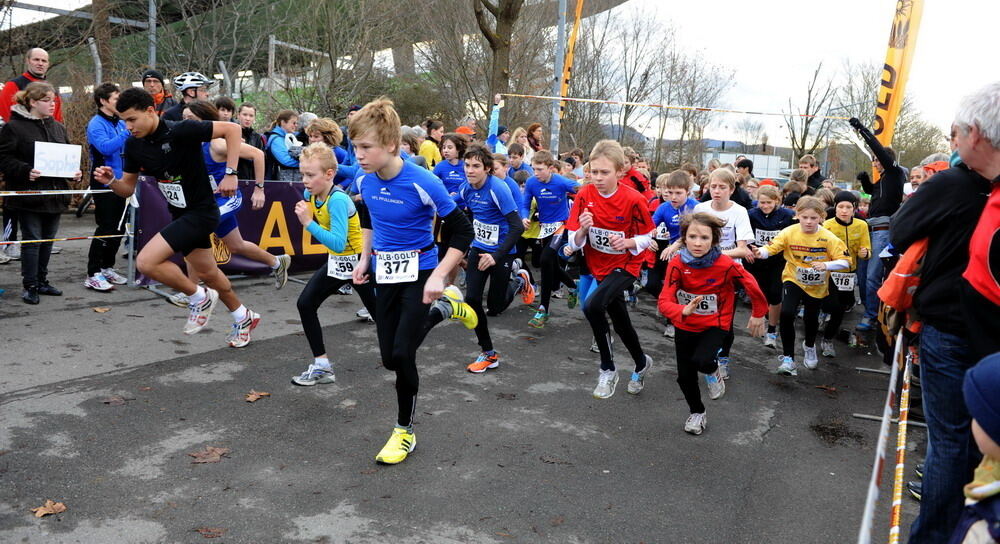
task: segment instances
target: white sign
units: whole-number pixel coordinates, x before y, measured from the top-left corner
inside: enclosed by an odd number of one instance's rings
[[[72,178],[80,171],[82,147],[78,145],[63,144],[35,141],[34,158],[34,169],[40,171],[42,176],[49,177]]]

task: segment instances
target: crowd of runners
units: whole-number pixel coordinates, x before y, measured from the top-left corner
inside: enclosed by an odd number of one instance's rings
[[[731,164],[686,164],[659,174],[635,151],[609,139],[558,156],[546,148],[541,124],[511,130],[500,123],[505,102],[497,95],[484,131],[470,118],[449,133],[440,119],[406,127],[388,98],[349,108],[345,126],[310,113],[278,110],[264,133],[257,133],[259,109],[223,96],[210,99],[211,79],[192,71],[169,81],[155,69],[142,73],[142,87],[97,86],[92,93],[96,112],[86,130],[93,171],[69,179],[46,177],[32,167],[34,142],[70,143],[61,121],[59,95],[45,79],[48,54],[35,48],[26,55],[27,71],[0,91],[0,168],[8,190],[60,190],[86,178],[91,188],[112,190],[95,196],[96,236],[122,235],[122,215],[141,175],[155,178],[173,219],[135,254],[138,272],[178,292],[172,301],[189,309],[184,334],[203,330],[221,301],[234,321],[226,342],[235,349],[247,346],[262,317],[244,304],[215,262],[212,235],[234,252],[271,267],[278,290],[286,284],[291,257],[269,253],[242,237],[235,215],[244,203],[236,180],[254,179],[251,207],[260,210],[266,200],[265,179],[301,182],[303,198],[293,206],[296,218],[330,254],[298,295],[297,307],[312,358],[292,382],[303,387],[333,383],[336,376],[317,313],[331,295],[357,293],[364,307],[357,314],[375,322],[382,365],[395,373],[398,412],[388,441],[375,457],[379,463],[400,464],[416,447],[413,419],[419,387],[417,351],[429,330],[446,319],[473,331],[481,353],[466,365],[469,372],[481,373],[501,367],[504,342],[491,336],[489,322],[516,302],[533,308],[526,326],[543,329],[579,307],[590,326],[599,366],[593,397],[612,398],[624,374],[627,394],[639,395],[657,365],[676,364],[678,385],[690,409],[682,430],[700,436],[709,424],[700,382],[712,400],[722,397],[735,376],[733,345],[745,322],[733,322],[740,306],[749,307],[746,333],[774,351],[772,371],[790,377],[813,370],[857,338],[875,338],[886,353],[893,338],[878,291],[893,287],[907,254],[921,265],[906,278],[919,280],[911,308],[895,308],[919,352],[923,415],[929,427],[928,452],[912,491],[923,499],[911,542],[944,542],[957,526],[997,518],[1000,442],[1000,328],[997,233],[1000,216],[1000,84],[990,85],[964,100],[952,129],[952,154],[934,154],[908,170],[855,118],[849,123],[870,148],[877,179],[859,173],[858,190],[842,189],[822,175],[816,157],[803,155],[787,180],[756,179],[753,162],[743,156]],[[65,195],[4,198],[4,241],[26,241],[5,246],[0,260],[20,259],[25,304],[62,294],[47,278],[52,242],[30,243],[56,237]],[[92,239],[84,286],[105,292],[126,281],[115,267],[120,237]],[[655,353],[643,348],[630,311],[643,296],[654,297],[665,336],[673,339],[674,353]],[[963,490],[977,466],[975,487],[964,490],[968,500],[993,507],[963,511]],[[170,260],[178,252],[184,259],[186,271]],[[865,312],[856,322],[849,316],[857,305]]]

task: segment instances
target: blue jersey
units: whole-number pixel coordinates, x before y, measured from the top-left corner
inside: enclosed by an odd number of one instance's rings
[[[458,192],[462,184],[466,182],[466,177],[464,169],[464,161],[460,160],[457,164],[452,164],[446,160],[435,165],[433,172],[444,184],[449,194],[453,194]]]
[[[521,205],[523,198],[522,192],[519,186],[516,181],[509,176],[507,176],[503,181],[505,182],[511,192],[511,196],[512,196],[518,212],[520,215],[521,209]]]
[[[656,210],[653,215],[653,224],[656,226],[655,235],[656,240],[668,240],[672,243],[679,238],[680,226],[680,221],[683,215],[690,214],[698,203],[697,199],[689,198],[683,203],[679,209],[674,207],[672,203],[668,201],[662,203]]]
[[[490,252],[496,251],[503,244],[506,239],[509,227],[505,216],[512,212],[517,212],[517,207],[507,185],[501,179],[490,175],[479,189],[474,188],[469,182],[464,183],[460,189],[460,194],[462,198],[472,212],[475,238],[471,246]],[[512,247],[512,253],[517,251]]]
[[[368,209],[373,229],[372,249],[376,252],[385,251],[423,250],[419,257],[419,270],[432,269],[438,265],[437,249],[434,243],[432,223],[435,215],[446,216],[456,209],[456,205],[440,180],[427,170],[409,161],[403,161],[402,169],[393,179],[381,180],[376,173],[363,174],[355,180],[356,187]]]
[[[531,201],[535,200],[537,204],[539,223],[552,223],[565,221],[568,217],[569,209],[567,194],[576,193],[578,187],[577,183],[557,174],[552,174],[548,182],[543,183],[538,178],[533,176],[527,180],[521,206],[521,215],[525,218],[529,217]]]
[[[203,159],[208,173],[211,177],[213,181],[213,187],[220,183],[225,175],[226,164],[225,160],[220,162],[214,160],[211,153],[210,142],[202,142]],[[236,194],[230,198],[217,193],[214,195],[220,214],[220,221],[225,220],[227,215],[235,214],[241,206],[242,202],[242,196],[241,191],[237,189]]]
[[[529,177],[534,175],[533,169],[530,164],[523,160],[519,167],[515,167],[511,165],[508,172],[508,175],[513,178],[515,173],[519,171],[524,171],[528,173]]]

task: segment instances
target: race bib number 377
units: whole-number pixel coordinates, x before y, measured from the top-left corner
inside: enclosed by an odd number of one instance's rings
[[[416,281],[419,271],[419,250],[407,250],[409,251],[379,252],[376,257],[376,282],[381,284],[402,283]]]

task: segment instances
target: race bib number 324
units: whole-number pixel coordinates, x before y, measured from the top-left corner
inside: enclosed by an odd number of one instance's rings
[[[162,181],[157,184],[161,192],[171,206],[178,208],[186,208],[186,201],[181,183],[164,182]]]

